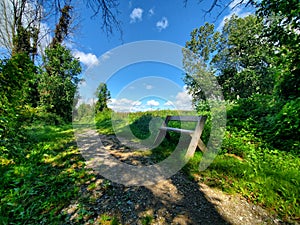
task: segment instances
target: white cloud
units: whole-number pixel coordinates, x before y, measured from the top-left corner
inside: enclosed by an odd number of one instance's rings
[[[151,17],[155,14],[154,9],[155,8],[151,8],[148,12],[148,15]]]
[[[192,110],[193,108],[192,100],[192,96],[188,94],[186,90],[181,91],[183,92],[178,92],[175,98],[176,99],[174,103],[176,109],[181,110]]]
[[[145,86],[147,90],[149,90],[153,89],[153,86],[148,84]]]
[[[104,61],[110,58],[112,53],[109,51],[105,53],[101,56],[101,61]]]
[[[50,44],[53,37],[50,34],[50,30],[49,26],[45,23],[41,23],[40,26],[40,32],[39,37],[40,41],[38,50],[40,55],[49,45]]]
[[[87,104],[91,105],[96,104],[97,100],[98,99],[93,98],[89,98],[91,99],[88,99]]]
[[[143,9],[141,8],[134,8],[130,15],[130,23],[133,23],[138,21],[142,21]]]
[[[158,106],[161,104],[157,101],[153,100],[148,100],[150,101],[147,101],[146,105],[149,106]]]
[[[144,108],[141,110],[139,110],[145,112],[150,111],[154,111],[158,109],[152,108]]]
[[[99,61],[96,65],[100,64],[111,58],[112,52],[109,51],[100,56]]]
[[[184,86],[183,89],[183,90],[177,93],[174,101],[170,101],[170,100],[164,103],[164,106],[169,109],[184,110],[193,110],[192,97],[190,94],[189,95],[187,91]],[[174,98],[173,96],[172,98]]]
[[[138,101],[131,100],[126,98],[121,98],[123,99],[111,99],[109,103],[108,102],[108,107],[115,111],[120,112],[126,112],[137,111],[136,108],[142,104],[142,102]]]
[[[85,65],[89,67],[89,66],[98,65],[99,63],[99,61],[95,54],[90,53],[86,53],[76,50],[75,49],[74,54],[73,52],[74,57],[79,58],[79,61],[83,63]]]
[[[252,14],[252,12],[243,10],[246,8],[241,8],[244,6],[240,5],[236,6],[237,4],[241,2],[241,0],[234,0],[229,6],[231,12],[229,13],[231,14],[226,15],[220,23],[217,29],[217,31],[221,31],[223,29],[226,20],[231,18],[234,14],[241,18],[243,18],[251,14]]]
[[[172,101],[167,101],[165,104],[164,102],[164,106],[173,106],[174,105]]]
[[[156,26],[158,29],[160,31],[167,28],[169,24],[168,21],[169,20],[165,17],[164,16],[161,20],[156,23]]]

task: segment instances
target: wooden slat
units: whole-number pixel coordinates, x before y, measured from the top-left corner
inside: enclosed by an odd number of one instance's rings
[[[173,131],[179,133],[185,133],[190,134],[194,133],[194,130],[189,130],[176,128],[170,127],[162,127],[158,129],[168,131]]]
[[[171,121],[179,121],[192,122],[196,122],[200,120],[201,118],[201,116],[168,116],[168,120]]]

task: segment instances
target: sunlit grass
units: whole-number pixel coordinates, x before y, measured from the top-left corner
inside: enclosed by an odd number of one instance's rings
[[[28,127],[27,132],[27,142],[18,147],[19,157],[16,155],[12,158],[1,161],[0,168],[1,179],[0,194],[1,198],[0,217],[1,224],[22,224],[26,221],[27,224],[35,224],[38,222],[41,224],[61,224],[68,219],[66,214],[62,213],[62,209],[70,203],[72,199],[76,199],[79,194],[79,186],[83,183],[90,177],[88,171],[84,169],[84,161],[74,143],[73,129],[71,125],[63,126]],[[12,163],[5,163],[9,160]]]
[[[300,212],[299,203],[300,189],[299,191],[300,178],[300,174],[299,170],[300,160],[296,157],[289,153],[277,151],[277,154],[267,149],[261,149],[251,153],[251,146],[248,146],[249,150],[248,155],[242,160],[234,155],[221,154],[216,157],[214,161],[206,171],[199,172],[198,167],[201,160],[201,153],[196,153],[195,157],[185,166],[184,171],[192,177],[205,183],[210,186],[219,188],[227,192],[240,194],[253,203],[258,204],[269,210],[271,213],[279,215],[283,219],[288,221],[290,218],[295,219],[299,218]],[[247,145],[242,147],[247,148]]]
[[[228,129],[223,140],[223,146],[219,154],[211,165],[205,171],[199,172],[199,164],[202,158],[202,153],[197,150],[194,156],[182,170],[192,179],[206,183],[210,186],[218,188],[229,193],[238,193],[245,197],[248,201],[261,205],[272,213],[280,216],[283,220],[288,221],[291,219],[296,220],[300,218],[300,188],[299,190],[300,182],[300,160],[297,156],[287,152],[271,148],[264,142],[245,130],[237,131]],[[168,114],[172,115],[172,112],[157,112],[137,113],[129,114],[130,123],[124,123],[120,115],[119,122],[120,129],[124,126],[129,126],[132,132],[141,140],[149,135],[149,119],[144,119],[150,116],[155,116],[163,118]],[[151,151],[152,155],[148,155],[155,162],[161,161],[168,157],[175,149],[178,135],[172,133],[170,141],[165,139],[159,146]],[[107,114],[96,115],[98,119],[97,124],[100,133],[107,134],[111,134],[114,132],[109,121],[111,117]],[[204,136],[208,136],[204,132]]]

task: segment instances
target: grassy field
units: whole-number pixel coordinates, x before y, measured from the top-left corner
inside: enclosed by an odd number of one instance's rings
[[[98,187],[103,192],[109,189],[110,183],[105,180],[100,184],[95,183],[95,175],[85,168],[84,160],[77,149],[72,125],[46,126],[33,125],[26,127],[24,136],[11,146],[1,147],[0,166],[1,183],[0,188],[0,224],[36,224],[37,220],[41,224],[70,224],[70,217],[73,215],[72,224],[80,224],[94,217],[95,213],[89,206],[98,198],[88,193]],[[190,179],[204,182],[209,185],[230,193],[239,193],[251,202],[262,206],[271,212],[278,215],[285,221],[299,221],[300,215],[299,203],[300,195],[300,174],[299,170],[300,160],[298,155],[272,148],[249,132],[243,131],[238,132],[228,128],[226,132],[221,151],[207,170],[199,173],[198,166],[203,154],[198,150],[195,155],[183,169]],[[150,129],[149,125],[154,117],[162,119],[169,114],[175,115],[173,111],[155,111],[144,113],[117,114],[112,125],[111,112],[98,114],[95,118],[98,131],[104,134],[112,134],[123,131],[126,124],[132,132],[138,139],[147,139],[160,120]],[[157,148],[151,150],[150,156],[155,163],[161,161],[172,153],[176,146],[179,134],[171,133],[169,140],[165,139]],[[96,218],[99,224],[119,224],[118,219],[108,212]],[[209,120],[202,135],[205,142],[209,136]],[[76,205],[75,210],[72,214],[68,213],[68,207]],[[85,193],[81,192],[82,187],[86,187]],[[172,126],[180,126],[176,123]]]
[[[79,153],[74,140],[72,125],[52,126],[47,126],[39,126],[27,127],[24,142],[18,145],[13,145],[13,150],[1,149],[0,166],[1,181],[0,192],[1,199],[0,216],[0,224],[36,224],[38,220],[40,224],[66,224],[69,218],[66,213],[63,212],[63,208],[69,205],[73,201],[78,200],[79,196],[80,186],[93,176],[84,168],[84,161]]]
[[[199,173],[198,167],[202,157],[202,153],[198,150],[195,155],[182,170],[192,179],[199,180],[213,187],[216,187],[228,193],[238,193],[245,197],[248,201],[262,206],[273,214],[277,215],[287,222],[299,221],[300,217],[300,210],[299,206],[300,192],[299,188],[300,184],[300,160],[298,155],[291,153],[268,147],[268,145],[247,131],[234,131],[230,128],[226,131],[222,148],[219,154],[209,168]],[[149,121],[154,117],[164,118],[167,114],[174,115],[173,111],[155,111],[144,113],[119,114],[117,128],[112,126],[110,112],[98,114],[96,117],[96,124],[99,131],[104,134],[112,134],[116,131],[122,130],[122,127],[129,126],[131,130],[140,140],[150,136],[149,125]],[[176,141],[179,134],[171,134],[171,140],[165,139],[160,146],[152,150],[152,159],[157,162],[162,160],[169,156],[176,146]],[[203,134],[204,141],[207,141],[209,134],[209,120]],[[173,124],[174,127],[180,124]]]

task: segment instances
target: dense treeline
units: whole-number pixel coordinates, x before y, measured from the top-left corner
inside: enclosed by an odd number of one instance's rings
[[[36,51],[31,51],[36,43],[31,41],[34,38],[33,33],[25,32],[22,23],[18,24],[11,51],[11,57],[7,59],[2,59],[0,65],[0,106],[0,112],[1,116],[0,121],[0,135],[4,149],[13,142],[18,142],[16,138],[21,131],[22,126],[34,122],[34,120],[39,120],[48,123],[53,123],[70,122],[72,118],[72,108],[77,86],[80,80],[78,76],[81,72],[81,67],[79,61],[72,56],[71,51],[63,45],[64,38],[68,35],[69,31],[71,12],[72,7],[66,5],[61,11],[61,16],[55,30],[53,40],[45,50],[43,54],[41,66],[37,66],[34,62]]]
[[[224,26],[221,31],[216,31],[213,24],[207,23],[191,32],[191,40],[186,42],[186,47],[202,60],[200,71],[194,74],[186,74],[185,81],[191,94],[193,95],[195,104],[202,109],[205,104],[205,98],[204,93],[201,89],[201,77],[211,74],[216,76],[228,103],[228,126],[238,130],[246,130],[263,139],[274,147],[284,150],[298,152],[300,128],[299,113],[300,106],[299,85],[300,81],[299,60],[300,27],[299,18],[300,6],[293,1],[267,1],[263,1],[258,7],[257,15],[250,15],[244,18],[240,18],[235,15],[225,21]]]

